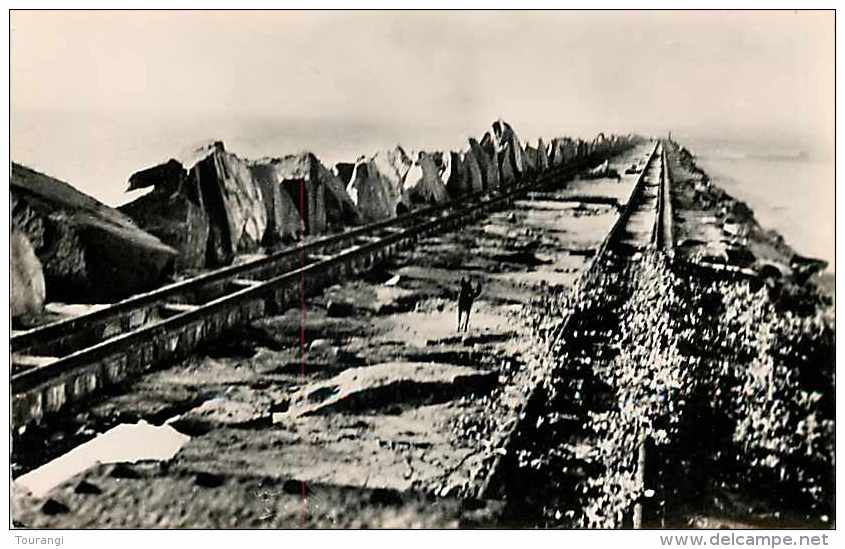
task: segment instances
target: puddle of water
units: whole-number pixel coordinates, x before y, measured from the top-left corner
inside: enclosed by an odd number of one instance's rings
[[[27,490],[37,497],[43,497],[53,488],[73,476],[99,463],[135,462],[141,460],[166,460],[172,458],[176,453],[190,438],[168,425],[158,426],[151,425],[142,421],[136,424],[122,424],[115,427],[42,466],[18,478],[13,482],[16,488]]]

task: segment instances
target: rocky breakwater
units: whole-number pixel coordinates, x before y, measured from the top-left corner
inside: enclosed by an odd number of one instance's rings
[[[355,165],[337,164],[337,174],[351,174],[347,190],[366,219],[373,221],[389,218],[421,205],[446,202],[469,194],[506,188],[521,179],[592,156],[597,158],[614,153],[634,144],[641,138],[631,135],[620,136],[600,134],[590,141],[565,137],[554,138],[548,145],[540,138],[536,147],[523,144],[514,128],[503,119],[497,119],[480,139],[470,137],[466,148],[459,151],[409,153],[400,146],[376,154],[370,158],[361,157]]]
[[[215,141],[193,149],[180,160],[174,159],[136,173],[130,179],[130,190],[153,186],[152,192],[122,207],[137,223],[178,250],[177,268],[181,270],[230,265],[237,254],[257,252],[263,247],[298,239],[305,234],[320,234],[359,223],[362,217],[346,192],[341,181],[310,152],[252,161],[241,158],[226,150],[222,142]]]
[[[369,158],[360,157],[354,166],[347,188],[348,193],[366,221],[370,222],[388,219],[407,212],[416,207],[443,203],[474,188],[481,189],[480,174],[476,162],[465,163],[461,153],[441,152],[407,152],[400,144],[391,149],[378,152]],[[338,174],[345,171],[344,166],[338,165]]]
[[[130,177],[130,189],[151,189],[150,193],[120,208],[141,227],[178,251],[174,264],[177,272],[230,264],[236,255],[296,240],[305,235],[337,230],[359,223],[384,220],[425,205],[442,203],[470,194],[498,189],[522,177],[570,163],[592,153],[607,153],[632,144],[632,136],[599,136],[589,142],[580,139],[554,138],[548,147],[542,139],[536,148],[523,146],[513,126],[501,119],[494,121],[479,140],[471,137],[462,151],[408,153],[400,145],[355,162],[338,164],[332,173],[311,152],[250,161],[227,151],[222,142],[214,140],[158,165],[139,171]]]
[[[268,221],[262,193],[254,181],[248,163],[226,150],[222,142],[214,141],[195,148],[184,155],[181,160],[172,159],[162,164],[137,172],[130,177],[130,190],[152,187],[154,191],[120,208],[141,226],[179,251],[177,264],[180,269],[210,267],[230,264],[237,253],[255,250],[263,238]]]
[[[552,140],[550,144],[550,149],[548,157],[549,166],[555,167],[563,165],[575,159],[586,156],[589,152],[589,145],[583,139],[575,139],[567,137],[559,137]]]
[[[66,183],[12,162],[10,185],[13,238],[12,247],[13,316],[38,313],[44,300],[89,303],[113,301],[160,285],[173,271],[177,254],[175,250],[139,227],[126,215],[97,201]],[[43,290],[39,276],[39,270],[43,277]]]
[[[332,172],[311,152],[254,160],[245,159],[227,150],[221,141],[210,141],[167,161],[134,173],[129,179],[129,190],[150,189],[148,193],[114,210],[57,180],[14,164],[12,182],[13,224],[31,244],[44,272],[46,296],[39,298],[36,263],[21,264],[19,275],[19,310],[36,311],[46,301],[109,302],[161,285],[172,274],[230,265],[238,254],[254,253],[311,235],[343,230],[348,226],[388,219],[427,205],[442,204],[466,195],[503,188],[528,175],[586,157],[589,153],[606,154],[633,143],[630,137],[599,136],[591,142],[556,137],[547,148],[541,139],[537,148],[524,148],[515,130],[503,120],[494,121],[479,141],[472,137],[464,150],[407,152],[401,145],[360,159],[354,164],[338,164]],[[20,239],[19,258],[27,257],[25,241]]]
[[[540,138],[536,147],[526,144],[524,151],[523,161],[525,174],[535,174],[543,172],[549,168],[548,148],[544,143],[542,138]]]
[[[525,161],[526,153],[516,133],[508,123],[500,119],[494,122],[480,140],[471,137],[464,151],[422,151],[418,153],[409,152],[400,145],[388,150],[380,151],[370,157],[360,157],[353,167],[349,164],[338,164],[335,172],[340,176],[348,175],[347,191],[366,221],[376,221],[400,215],[415,207],[442,203],[466,195],[511,184],[523,176],[549,166],[547,153],[541,141],[542,153],[536,152],[530,164]]]

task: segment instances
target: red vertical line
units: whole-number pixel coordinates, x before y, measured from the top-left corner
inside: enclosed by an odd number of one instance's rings
[[[300,358],[301,365],[300,370],[300,383],[304,385],[305,379],[305,358],[304,360],[305,346],[304,324],[305,320],[305,282],[304,278],[305,252],[304,248],[301,248],[300,255]],[[304,180],[300,180],[300,184],[299,209],[301,218],[300,222],[301,226],[301,239],[304,240],[305,234],[305,191]],[[305,528],[307,507],[307,489],[305,481],[301,481],[301,498],[302,502],[301,519],[301,527]]]

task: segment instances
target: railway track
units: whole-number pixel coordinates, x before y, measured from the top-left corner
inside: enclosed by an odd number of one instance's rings
[[[626,203],[592,260],[581,276],[582,283],[596,276],[599,269],[608,261],[637,262],[648,249],[672,250],[671,201],[669,189],[671,182],[666,169],[667,162],[665,142],[657,141],[637,179]],[[520,419],[504,433],[495,438],[503,441],[504,451],[497,454],[477,493],[479,499],[506,499],[507,486],[520,476],[511,472],[519,469],[516,456],[516,451],[526,430],[531,431],[541,413],[545,393],[539,381],[531,389],[518,415]],[[563,319],[556,331],[549,336],[550,348],[566,346],[568,341],[577,341],[573,329],[575,313],[571,313]]]
[[[603,241],[589,269],[590,271],[610,254],[621,257],[634,257],[650,246],[663,248],[670,245],[663,236],[665,232],[661,228],[667,201],[664,198],[667,185],[665,147],[662,141],[658,141],[648,158],[621,213]]]
[[[17,429],[61,411],[69,404],[89,397],[106,387],[186,356],[200,345],[216,338],[229,329],[266,315],[300,306],[305,296],[338,279],[368,270],[400,249],[410,246],[418,239],[434,233],[457,228],[509,203],[517,196],[559,181],[605,157],[591,156],[551,170],[535,178],[524,180],[496,193],[479,193],[448,204],[428,207],[398,217],[307,242],[262,258],[216,270],[139,295],[85,314],[15,333],[10,341],[12,356],[11,390],[12,396],[12,426]]]

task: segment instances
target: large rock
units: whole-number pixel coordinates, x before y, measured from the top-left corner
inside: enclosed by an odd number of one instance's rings
[[[550,165],[555,167],[567,164],[576,159],[581,158],[581,151],[579,147],[579,142],[567,137],[563,138],[554,138],[551,143],[551,149],[549,157],[549,161]]]
[[[275,184],[288,193],[304,222],[306,234],[321,234],[330,229],[336,230],[361,223],[361,216],[355,204],[347,193],[341,180],[323,165],[313,153],[303,152],[298,154],[254,162],[253,165],[271,165]]]
[[[46,294],[45,281],[41,263],[35,253],[34,248],[25,234],[17,230],[12,230],[10,236],[10,311],[13,319],[17,319],[36,316],[42,312]]]
[[[437,160],[440,173],[440,179],[444,184],[450,197],[454,197],[451,188],[457,189],[462,186],[462,159],[460,154],[453,151],[448,151],[444,153],[438,153]],[[450,189],[450,181],[452,183]]]
[[[493,145],[495,149],[499,168],[501,184],[510,184],[517,180],[524,172],[523,160],[524,152],[522,146],[516,133],[510,125],[501,119],[493,123],[492,127],[493,131],[491,136]]]
[[[11,184],[12,226],[26,235],[43,267],[47,300],[86,303],[114,301],[159,286],[173,271],[176,251],[140,228],[126,215],[103,204],[63,182],[12,162]]]
[[[538,143],[537,158],[537,169],[542,172],[549,168],[549,161],[547,147],[544,142],[542,138],[540,138]]]
[[[449,197],[446,187],[441,179],[441,171],[436,160],[436,156],[432,153],[420,152],[416,164],[411,168],[406,176],[404,190],[412,204],[436,204],[445,203]]]
[[[560,166],[562,162],[561,158],[560,149],[560,138],[553,138],[550,142],[549,146],[548,157],[549,168]]]
[[[272,160],[250,162],[250,168],[255,182],[260,186],[268,220],[267,228],[263,240],[264,245],[272,246],[280,243],[300,239],[304,231],[304,226],[296,204],[283,185],[284,178],[278,164]]]
[[[364,221],[371,222],[387,219],[408,211],[411,207],[410,200],[404,190],[405,180],[414,163],[401,146],[397,146],[392,149],[378,152],[369,159],[362,157],[357,161],[351,178],[347,187],[347,192],[360,211]]]
[[[462,177],[464,184],[471,192],[476,193],[484,190],[484,179],[481,168],[475,156],[470,148],[462,154],[462,163],[463,175]]]
[[[483,187],[480,180],[481,175],[477,164],[471,154],[467,155],[460,152],[451,151],[444,156],[446,165],[446,169],[443,174],[443,178],[446,183],[446,187],[450,197],[454,198],[480,191]],[[471,161],[473,165],[469,165]]]
[[[557,167],[567,162],[567,154],[565,150],[566,139],[555,138],[551,140],[550,149],[550,153],[549,157],[550,165]]]
[[[632,135],[624,136],[607,136],[600,132],[595,138],[588,142],[581,139],[576,139],[565,137],[552,139],[549,147],[548,162],[550,167],[569,163],[578,159],[583,159],[590,155],[605,156],[610,153],[617,152],[630,145],[638,138]]]
[[[604,133],[599,133],[591,142],[588,149],[590,154],[602,154],[608,152],[610,149],[611,141],[606,137]]]
[[[209,236],[209,218],[204,205],[198,181],[190,178],[180,162],[175,159],[163,164],[134,174],[130,179],[130,189],[152,185],[153,191],[119,208],[123,212],[130,216],[137,224],[175,249],[178,253],[175,262],[175,271],[205,268]]]
[[[355,163],[345,162],[336,163],[332,171],[339,179],[343,182],[344,186],[348,185],[352,178],[354,171],[355,167]]]
[[[578,138],[576,148],[576,158],[582,159],[586,157],[591,154],[589,148],[589,144],[585,141]]]
[[[500,181],[502,186],[510,185],[516,181],[519,177],[519,173],[514,171],[513,165],[502,157],[501,158],[505,161],[501,162],[500,171]]]
[[[346,191],[346,182],[339,177],[317,160],[316,164],[317,173],[325,182],[327,222],[331,230],[342,230],[348,227],[363,223],[363,218],[357,207]]]
[[[500,185],[500,176],[498,156],[490,132],[486,132],[481,141],[477,143],[478,147],[473,149],[476,153],[476,157],[483,166],[485,175],[486,189],[498,189]],[[469,145],[473,146],[473,141],[471,140]]]
[[[186,267],[219,266],[231,263],[236,253],[256,251],[267,229],[267,213],[260,188],[254,181],[247,162],[226,151],[222,142],[214,141],[200,146],[190,151],[180,160],[173,159],[161,165],[138,172],[130,178],[130,190],[154,186],[153,196],[140,203],[133,202],[121,208],[143,225],[180,251],[180,266]],[[204,220],[207,227],[204,261],[201,247],[205,230],[200,227],[195,236],[178,237],[180,227],[197,228]],[[173,212],[169,211],[174,205],[178,206]]]
[[[366,222],[373,222],[393,217],[397,214],[396,209],[397,200],[379,176],[378,170],[365,158],[361,158],[356,164],[350,181],[347,187],[347,193],[355,204]]]
[[[526,145],[524,150],[523,165],[524,173],[536,173],[538,169],[539,157],[539,151],[530,145]]]
[[[255,251],[263,238],[267,225],[267,215],[260,189],[255,183],[247,163],[236,156],[226,151],[222,142],[218,141],[205,146],[198,151],[203,157],[193,166],[192,174],[197,177],[210,221],[208,260],[210,266],[225,265],[231,263],[236,253]]]
[[[486,167],[483,163],[483,158],[480,158],[481,154],[480,146],[475,138],[469,138],[467,147],[464,154],[464,164],[467,164],[472,161],[478,168],[481,180],[482,189],[487,189],[487,178]]]
[[[407,152],[400,144],[391,149],[377,152],[371,159],[371,167],[383,181],[382,183],[395,203],[394,210],[398,209],[405,211],[411,207],[410,199],[405,189],[405,184],[409,173],[415,165],[412,155]]]

